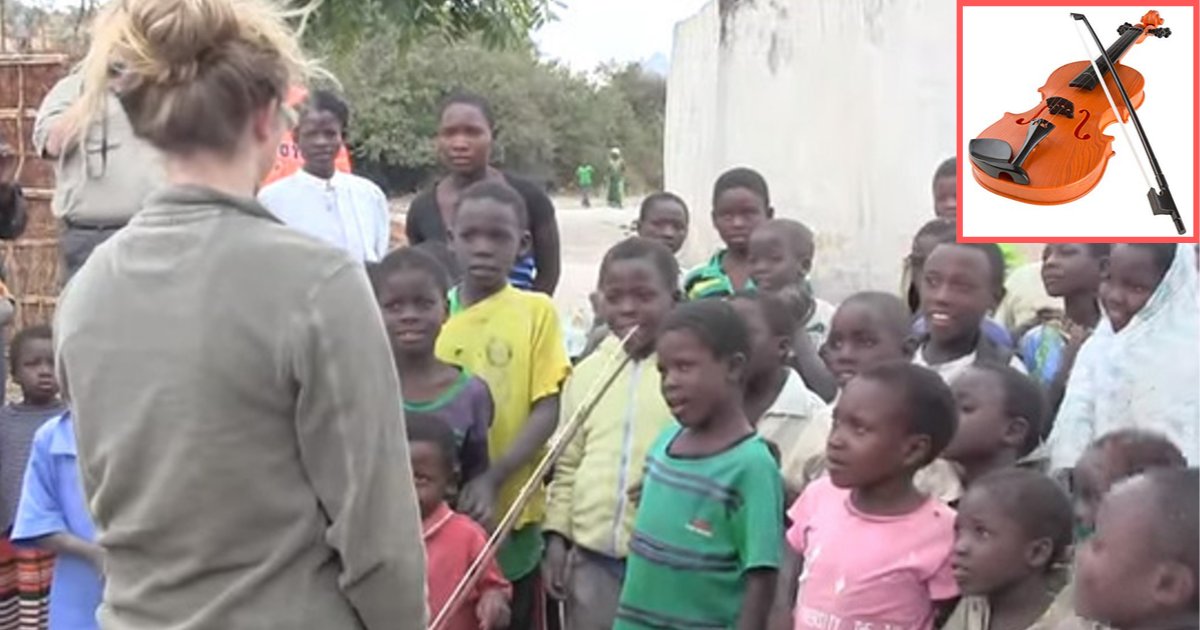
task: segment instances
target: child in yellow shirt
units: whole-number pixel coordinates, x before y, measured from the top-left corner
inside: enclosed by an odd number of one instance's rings
[[[513,503],[521,488],[530,478],[557,423],[560,390],[570,368],[555,307],[547,295],[517,290],[508,284],[508,272],[531,242],[528,213],[521,195],[501,182],[483,181],[461,192],[452,229],[454,253],[463,272],[462,282],[449,292],[450,315],[437,341],[436,354],[441,360],[462,366],[488,383],[496,410],[489,434],[490,467],[464,487],[457,508],[483,523],[494,525]],[[544,510],[544,492],[539,490],[518,517],[514,529],[497,555],[505,577],[513,583],[511,622],[512,627],[538,629],[545,603],[537,577],[544,546],[540,524]]]

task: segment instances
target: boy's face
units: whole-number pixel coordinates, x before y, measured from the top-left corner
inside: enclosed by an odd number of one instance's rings
[[[42,404],[52,401],[59,393],[54,367],[54,351],[51,339],[34,338],[26,340],[19,348],[13,349],[19,352],[14,379],[21,388],[27,403]]]
[[[1097,512],[1101,502],[1112,486],[1114,473],[1111,465],[1108,460],[1111,456],[1109,450],[1104,447],[1092,447],[1087,448],[1072,471],[1074,511],[1078,527],[1085,532],[1094,531]]]
[[[1091,256],[1087,244],[1077,243],[1052,243],[1046,245],[1043,249],[1041,274],[1046,293],[1054,298],[1077,294],[1087,291],[1096,291],[1099,287],[1104,266],[1104,259]]]
[[[752,381],[779,368],[786,358],[789,339],[773,334],[764,316],[761,305],[750,299],[735,299],[730,303],[747,327],[750,344],[750,355],[747,365],[747,382]]]
[[[1018,437],[1024,438],[1019,419],[1009,417],[1006,412],[1004,383],[998,375],[990,371],[971,368],[962,373],[951,385],[959,412],[959,423],[953,438],[942,454],[943,458],[964,463],[987,460],[998,452],[1016,447]]]
[[[777,292],[785,287],[800,284],[810,271],[812,259],[812,248],[809,247],[802,251],[798,251],[782,237],[771,230],[769,224],[755,230],[751,236],[748,249],[751,274],[756,286],[767,291]]]
[[[450,468],[440,448],[432,442],[412,441],[409,445],[412,472],[422,518],[428,517],[445,500],[451,479]]]
[[[1106,275],[1100,286],[1100,299],[1111,322],[1114,333],[1122,330],[1145,305],[1153,294],[1164,275],[1156,265],[1152,252],[1147,248],[1123,244],[1113,247]]]
[[[626,352],[635,357],[646,357],[652,352],[658,328],[662,320],[674,305],[676,288],[667,286],[668,282],[649,258],[611,260],[602,273],[599,291],[602,302],[601,312],[610,330],[617,338],[622,339],[637,325],[638,329],[626,344]]]
[[[467,199],[460,204],[453,226],[453,247],[460,266],[464,273],[464,282],[478,289],[493,291],[503,287],[510,271],[521,253],[527,249],[530,235],[520,224],[516,210],[504,203],[488,198]]]
[[[679,252],[687,236],[689,222],[687,213],[681,205],[674,201],[667,199],[662,199],[652,204],[638,223],[638,236],[662,242],[675,254]]]
[[[432,354],[436,340],[447,314],[446,299],[428,273],[415,269],[401,269],[383,278],[377,290],[377,301],[381,309],[385,325],[393,350],[397,355],[426,356]]]
[[[868,378],[855,378],[846,385],[833,412],[833,425],[827,440],[826,453],[826,469],[832,483],[840,488],[855,488],[874,485],[893,477],[905,469],[915,469],[928,447],[929,437],[912,435],[908,432],[904,396],[893,386]]]
[[[940,218],[945,218],[953,220],[957,220],[957,176],[939,177],[935,180],[933,188],[935,215]]]
[[[871,309],[869,305],[859,302],[849,302],[839,307],[831,321],[830,332],[820,353],[827,367],[838,381],[840,387],[845,387],[849,381],[859,373],[889,361],[906,361],[912,357],[905,339],[898,336],[883,321],[883,316]]]
[[[935,247],[925,265],[918,283],[922,312],[926,319],[931,337],[942,344],[977,335],[984,317],[996,306],[996,288],[991,286],[991,263],[982,251],[953,244],[943,244]]]
[[[748,189],[739,187],[725,190],[717,197],[712,216],[714,226],[720,237],[729,249],[739,252],[746,252],[751,235],[758,227],[770,219],[770,211],[765,202],[759,195]]]
[[[331,112],[319,110],[310,110],[304,113],[296,130],[296,138],[305,162],[305,169],[315,174],[327,177],[333,174],[335,160],[343,142],[343,131],[339,119]]]
[[[689,330],[669,330],[658,338],[656,349],[658,368],[661,375],[661,387],[663,396],[676,420],[687,428],[701,427],[711,420],[714,411],[724,405],[731,392],[740,385],[745,358],[740,356],[724,360],[716,358],[711,349]]]
[[[1167,518],[1156,509],[1153,484],[1140,475],[1117,484],[1103,500],[1097,514],[1095,532],[1080,548],[1076,558],[1075,609],[1080,615],[1115,628],[1154,627],[1154,621],[1184,612],[1196,595],[1196,577],[1190,569],[1168,559],[1156,548],[1153,520]]]
[[[969,489],[959,503],[955,525],[955,540],[952,557],[952,569],[963,595],[988,595],[1018,582],[1033,572],[1044,570],[1052,555],[1052,543],[1047,539],[1031,540],[1019,523],[985,488]]]

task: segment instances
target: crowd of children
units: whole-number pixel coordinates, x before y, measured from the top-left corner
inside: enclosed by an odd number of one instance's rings
[[[773,218],[765,181],[750,169],[735,169],[717,181],[712,219],[728,248],[684,276],[675,258],[691,220],[683,200],[664,192],[643,203],[636,235],[614,245],[600,263],[596,297],[601,323],[591,352],[571,366],[550,298],[511,287],[507,273],[529,245],[529,220],[523,197],[501,182],[485,181],[465,189],[457,203],[450,245],[400,247],[367,267],[399,374],[426,550],[429,613],[436,617],[543,456],[548,439],[587,405],[590,411],[483,574],[445,626],[453,630],[658,628],[1047,630],[1105,624],[1117,629],[1197,627],[1196,486],[1194,416],[1115,415],[1148,405],[1187,410],[1189,392],[1131,393],[1118,410],[1095,408],[1123,387],[1122,371],[1089,358],[1094,343],[1128,353],[1162,334],[1155,321],[1177,335],[1196,317],[1180,308],[1180,296],[1194,296],[1196,275],[1190,247],[1048,244],[1042,269],[1047,294],[1064,297],[1065,308],[1010,332],[989,317],[1003,298],[1006,264],[997,245],[956,244],[940,218],[918,231],[910,260],[913,296],[864,291],[834,306],[816,297],[807,278],[816,250],[812,231],[797,221]],[[71,419],[57,397],[49,328],[30,328],[12,341],[12,372],[25,398],[0,410],[0,502],[7,522],[0,628],[40,622],[48,589],[50,627],[93,627],[105,567],[76,477]],[[606,390],[594,390],[614,364],[620,370]],[[50,553],[59,555],[50,585]]]
[[[682,278],[675,258],[691,221],[686,203],[666,192],[645,199],[636,235],[613,246],[601,262],[594,302],[600,320],[587,353],[572,367],[565,358],[553,310],[546,298],[509,288],[503,273],[528,245],[528,221],[521,197],[493,182],[468,188],[459,202],[450,249],[462,281],[448,287],[446,268],[418,247],[397,249],[370,270],[396,355],[411,423],[425,428],[433,418],[452,429],[438,449],[412,450],[430,557],[429,574],[431,614],[436,615],[484,534],[510,505],[553,432],[590,406],[544,488],[523,511],[491,570],[454,617],[454,628],[485,627],[595,629],[607,628],[1042,629],[1104,624],[1114,627],[1197,627],[1197,595],[1196,538],[1196,473],[1185,456],[1197,417],[1140,415],[1099,424],[1109,413],[1057,418],[1087,394],[1071,380],[1077,354],[1087,360],[1088,334],[1100,327],[1110,336],[1167,316],[1180,331],[1179,295],[1195,296],[1196,272],[1189,247],[1047,245],[1042,270],[1046,291],[1066,304],[1010,331],[991,317],[1005,297],[1006,255],[997,245],[957,244],[951,219],[937,218],[916,234],[904,294],[857,292],[835,307],[815,296],[807,277],[815,254],[814,233],[800,222],[774,218],[766,182],[751,169],[734,169],[716,181],[712,223],[727,247]],[[1120,569],[1145,578],[1140,598],[1114,595]],[[1081,434],[1090,446],[1063,464],[1052,460]],[[621,366],[607,389],[594,391],[613,365]],[[458,522],[461,536],[433,533]],[[1118,547],[1136,538],[1137,557]]]

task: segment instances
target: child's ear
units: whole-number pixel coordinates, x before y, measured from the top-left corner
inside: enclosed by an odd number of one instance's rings
[[[530,253],[532,246],[532,236],[530,230],[523,230],[519,243],[518,253],[518,257],[524,257]]]
[[[1011,448],[1019,449],[1026,440],[1032,428],[1028,420],[1023,417],[1011,417],[1005,428],[1002,438],[1005,445]]]
[[[920,346],[921,340],[914,336],[911,335],[906,337],[902,344],[902,351],[906,360],[911,360]]]
[[[740,384],[744,382],[745,370],[747,363],[747,356],[741,353],[736,353],[727,359],[730,377],[736,384]]]
[[[1154,569],[1153,586],[1153,598],[1161,607],[1171,609],[1180,609],[1187,606],[1193,602],[1197,588],[1197,576],[1191,569],[1182,563],[1175,561],[1163,561]]]
[[[766,216],[769,220],[774,218],[775,214],[775,210],[773,206],[768,205],[766,209]]]
[[[933,459],[929,457],[932,448],[931,437],[927,435],[919,434],[907,436],[905,444],[903,462],[907,468],[915,470],[923,467]]]
[[[806,278],[811,272],[813,264],[813,258],[810,256],[801,259],[801,270]]]
[[[793,343],[791,337],[786,335],[784,335],[777,338],[776,343],[776,349],[780,357],[780,362],[785,364],[793,349]],[[800,334],[805,334],[802,330]]]
[[[1029,543],[1025,549],[1025,561],[1028,566],[1043,571],[1048,568],[1054,559],[1054,546],[1052,541],[1048,538],[1040,538]]]

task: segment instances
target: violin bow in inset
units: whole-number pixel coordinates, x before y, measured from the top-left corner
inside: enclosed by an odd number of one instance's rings
[[[1169,189],[1165,178],[1146,136],[1137,113],[1131,102],[1118,72],[1113,71],[1111,75],[1122,97],[1151,165],[1159,188],[1157,193],[1143,170],[1143,174],[1149,187],[1148,196],[1153,215],[1167,215],[1171,217],[1179,235],[1185,234],[1186,230]],[[1080,13],[1070,13],[1074,19],[1083,22],[1099,50],[1107,68],[1116,68],[1086,16]],[[1087,56],[1097,77],[1104,76],[1090,52],[1086,52],[1087,46],[1081,35],[1081,39]],[[1118,114],[1117,119],[1141,169],[1141,160],[1134,151],[1123,121]],[[1118,111],[1105,82],[1101,79],[1099,82],[1115,112]],[[1169,37],[1170,29],[1161,27],[1152,30],[1151,34],[1160,37]],[[1131,24],[1124,27],[1134,28]]]

